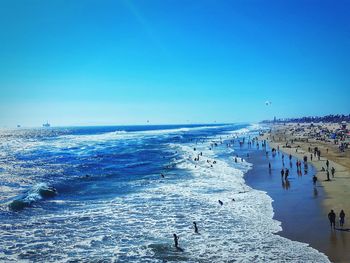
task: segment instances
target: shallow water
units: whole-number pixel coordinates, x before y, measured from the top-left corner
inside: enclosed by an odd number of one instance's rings
[[[280,223],[273,219],[272,199],[265,193],[246,186],[243,175],[252,166],[246,161],[235,163],[233,159],[234,148],[226,146],[226,141],[236,136],[247,136],[256,134],[256,126],[245,125],[199,126],[139,126],[1,130],[0,135],[0,239],[2,243],[0,251],[0,261],[73,262],[261,262],[279,261],[310,262],[329,262],[324,255],[302,243],[289,240],[274,234],[281,229]],[[26,205],[15,212],[8,209],[15,199]],[[173,233],[180,235],[179,243],[183,251],[176,250],[173,246]],[[52,196],[43,196],[42,190],[52,186],[57,192]],[[200,234],[194,234],[193,221],[197,222]],[[193,161],[201,151],[200,161]],[[221,207],[217,200],[224,202]]]

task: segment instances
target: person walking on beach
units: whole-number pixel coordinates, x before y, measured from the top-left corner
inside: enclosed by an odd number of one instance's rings
[[[331,169],[332,178],[334,178],[335,172],[335,168],[333,166]]]
[[[342,209],[339,215],[340,223],[340,225],[342,228],[345,222],[345,214],[343,210]]]
[[[316,175],[314,175],[313,178],[313,184],[316,185],[317,179]]]
[[[281,176],[283,179],[284,175],[284,169],[281,169]]]
[[[329,172],[328,170],[326,171],[327,175],[327,181],[330,181]]]
[[[335,222],[336,216],[333,210],[330,210],[332,211],[328,214],[328,218],[330,222],[331,227],[332,229],[332,225],[335,230]]]
[[[329,167],[329,160],[326,161],[327,171]]]
[[[286,169],[285,174],[285,178],[287,181],[289,174],[289,169]]]

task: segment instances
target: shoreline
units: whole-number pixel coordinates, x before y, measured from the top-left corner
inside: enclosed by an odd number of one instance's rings
[[[258,149],[237,149],[237,153],[241,156],[249,153],[248,161],[254,165],[244,176],[247,185],[255,189],[266,192],[273,200],[272,204],[274,212],[273,218],[281,223],[282,230],[276,234],[294,241],[305,243],[311,247],[327,255],[322,243],[317,242],[325,238],[318,228],[325,228],[329,230],[328,222],[321,217],[321,199],[325,197],[323,187],[319,185],[315,191],[312,185],[312,176],[316,171],[313,167],[309,167],[308,174],[299,176],[294,165],[290,168],[289,164],[285,167],[290,169],[289,186],[287,187],[284,180],[281,180],[280,170],[282,167],[281,154],[274,157],[270,156],[266,157],[264,148]],[[270,172],[268,166],[269,161],[273,167]],[[294,164],[296,160],[294,157],[291,162]],[[308,230],[309,235],[305,235]]]
[[[279,148],[279,151],[286,154],[286,158],[290,153],[294,158],[302,161],[305,155],[309,158],[307,163],[313,166],[318,180],[317,185],[317,189],[321,189],[325,193],[319,197],[319,209],[315,214],[305,220],[301,219],[303,223],[309,226],[308,232],[305,236],[315,235],[319,238],[308,238],[301,236],[296,238],[297,241],[305,242],[305,240],[309,240],[309,244],[313,247],[326,254],[332,262],[350,262],[350,232],[345,231],[331,230],[327,216],[328,212],[333,209],[337,215],[336,226],[338,229],[338,214],[342,208],[347,216],[350,214],[350,205],[348,199],[350,196],[350,176],[347,155],[339,157],[334,146],[308,138],[298,139],[292,132],[288,133],[297,124],[285,126],[278,125],[271,127],[271,133],[266,133],[262,136],[260,136],[260,140],[266,140],[270,148]],[[326,168],[326,160],[329,160],[329,168],[335,167],[336,171],[334,179],[330,173],[331,181],[326,181],[326,172],[322,171],[322,167]],[[312,161],[310,159],[309,147],[313,149],[313,147],[318,147],[322,151],[320,160],[314,157]],[[293,239],[293,235],[288,234],[283,227],[281,235]],[[278,219],[280,211],[277,206],[276,213],[276,219],[282,222],[282,227],[284,223]],[[345,230],[350,225],[345,221]],[[312,181],[310,176],[310,188],[312,188]],[[312,234],[314,228],[318,230]],[[288,143],[290,147],[284,147]],[[304,203],[302,206],[308,208]],[[275,208],[274,201],[273,206]]]

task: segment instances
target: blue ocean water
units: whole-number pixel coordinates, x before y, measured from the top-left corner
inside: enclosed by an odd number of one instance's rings
[[[233,159],[234,151],[232,139],[257,135],[259,126],[246,124],[227,125],[182,125],[148,126],[81,127],[0,130],[0,261],[13,262],[176,262],[266,262],[274,261],[317,262],[329,262],[324,255],[302,243],[289,240],[274,234],[281,230],[280,223],[273,219],[272,199],[265,193],[246,186],[243,175],[252,165],[244,160],[235,163]],[[175,249],[173,245],[173,233],[177,233],[182,251]],[[200,234],[194,234],[193,221],[197,222]],[[220,206],[217,200],[222,200],[224,205]]]

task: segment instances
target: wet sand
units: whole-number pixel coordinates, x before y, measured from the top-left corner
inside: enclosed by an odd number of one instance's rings
[[[311,178],[318,170],[309,163],[307,175],[302,168],[302,175],[297,175],[296,162],[297,159],[293,156],[292,161],[292,166],[290,166],[289,155],[285,154],[284,161],[285,165],[290,171],[288,189],[285,180],[282,181],[280,171],[283,167],[282,162],[282,151],[273,158],[269,146],[266,147],[269,152],[267,157],[264,149],[257,150],[254,146],[251,150],[244,147],[236,152],[241,156],[245,156],[249,153],[248,161],[253,163],[253,167],[245,176],[247,184],[256,189],[266,191],[273,200],[274,218],[281,222],[283,230],[278,234],[289,239],[310,244],[310,246],[326,254],[332,262],[350,262],[347,249],[350,244],[349,238],[350,232],[339,231],[331,230],[327,216],[328,212],[324,209],[323,204],[324,200],[328,198],[323,185],[318,181],[315,188]],[[270,161],[272,168],[270,173],[268,166]]]
[[[307,142],[299,140],[302,135],[297,133],[293,133],[289,131],[297,126],[294,124],[290,124],[286,126],[277,125],[272,127],[272,134],[266,133],[262,138],[269,139],[269,143],[273,148],[279,146],[281,151],[294,156],[301,160],[306,154],[309,163],[313,165],[317,171],[316,175],[325,192],[325,198],[322,198],[321,204],[322,216],[326,218],[329,211],[333,209],[337,215],[336,226],[339,227],[339,223],[338,218],[340,210],[343,209],[346,215],[344,229],[350,229],[348,219],[350,215],[350,150],[340,153],[336,145],[307,137]],[[329,237],[329,241],[325,244],[325,252],[333,262],[350,262],[350,231],[337,231]],[[335,167],[336,171],[334,179],[330,174],[331,181],[326,181],[326,172],[322,172],[322,167],[326,168],[326,159],[330,162],[329,168]],[[312,148],[316,146],[321,150],[321,157],[319,161],[315,156],[311,162],[308,147]],[[291,148],[284,147],[287,141],[291,146]],[[328,124],[323,124],[324,127],[332,126]],[[292,143],[291,143],[292,140],[298,139]]]

